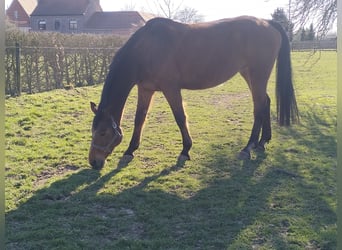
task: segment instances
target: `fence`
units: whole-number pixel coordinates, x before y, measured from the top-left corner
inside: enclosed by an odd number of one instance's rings
[[[108,69],[109,64],[118,48],[81,48],[51,47],[21,47],[17,43],[15,47],[6,47],[5,60],[5,94],[11,96],[19,96],[22,92],[31,94],[61,88],[88,86],[104,82]],[[305,50],[336,50],[336,40],[330,40],[326,41],[292,42],[292,50],[298,51]]]
[[[337,50],[337,40],[335,39],[333,40],[325,40],[305,41],[293,41],[291,44],[292,50],[294,51],[313,50]]]
[[[87,86],[104,82],[106,75],[108,71],[108,67],[117,49],[109,48],[75,48],[53,47],[21,47],[17,43],[15,47],[6,47],[5,60],[5,91],[6,95],[17,96],[23,92],[28,93],[34,93],[52,90],[52,89],[76,87]]]

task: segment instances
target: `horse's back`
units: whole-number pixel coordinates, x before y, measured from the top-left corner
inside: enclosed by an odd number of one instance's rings
[[[240,16],[242,17],[224,19],[207,23],[203,23],[192,25],[191,28],[183,38],[178,61],[182,67],[180,67],[182,75],[186,76],[187,88],[195,88],[199,85],[198,82],[202,82],[202,87],[212,87],[229,79],[239,72],[248,68],[258,72],[267,71],[272,67],[277,56],[281,42],[281,37],[278,31],[275,29],[265,20],[247,16]],[[196,71],[196,76],[187,73],[187,72]]]
[[[214,86],[227,80],[245,67],[259,66],[263,61],[269,64],[273,64],[278,52],[280,45],[280,33],[265,20],[247,16],[240,16],[242,17],[223,19],[205,23],[194,24],[190,25],[177,22],[164,18],[156,18],[148,21],[137,36],[134,48],[136,56],[140,61],[140,65],[144,65],[141,73],[155,82],[167,79],[171,81],[177,81],[182,82],[184,88],[204,88]]]
[[[228,44],[236,45],[249,42],[254,45],[256,41],[260,40],[264,43],[266,39],[270,39],[278,33],[266,20],[250,16],[241,16],[239,17],[222,19],[210,22],[204,22],[190,25],[181,23],[165,18],[155,18],[148,21],[143,28],[144,28],[144,35],[148,37],[149,40],[156,40],[160,43],[168,40],[170,45],[173,43],[182,43],[177,45],[192,45],[199,43],[205,46],[212,44],[225,42],[223,43]]]
[[[199,57],[205,52],[211,52],[218,56],[226,56],[234,54],[250,54],[264,48],[269,50],[273,47],[277,48],[276,42],[280,43],[280,36],[278,31],[270,25],[267,21],[253,17],[247,16],[223,19],[215,21],[190,25],[181,23],[165,18],[155,18],[148,21],[142,29],[140,33],[136,38],[137,42],[135,48],[139,48],[143,52],[150,52],[158,56],[158,54],[165,55],[165,53],[169,53],[175,56],[174,58],[181,57],[183,62],[184,57],[191,55]]]

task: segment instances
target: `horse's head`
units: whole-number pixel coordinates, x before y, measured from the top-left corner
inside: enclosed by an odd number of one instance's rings
[[[92,139],[89,154],[89,162],[91,166],[95,169],[101,169],[105,163],[105,159],[109,156],[115,147],[121,143],[122,139],[122,132],[120,128],[114,119],[112,115],[108,114],[106,111],[98,109],[95,103],[91,102],[91,109],[95,115],[92,126]]]

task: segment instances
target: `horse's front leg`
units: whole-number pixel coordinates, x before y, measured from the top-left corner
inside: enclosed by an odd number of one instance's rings
[[[134,151],[137,150],[140,144],[141,136],[143,127],[148,111],[154,92],[154,91],[149,90],[145,89],[142,87],[138,86],[138,99],[136,113],[134,125],[134,129],[130,143],[128,149],[125,151],[124,156],[132,158],[134,157]]]
[[[187,119],[183,105],[182,101],[181,90],[179,89],[176,90],[174,89],[166,91],[162,91],[167,100],[171,108],[176,121],[179,128],[182,136],[183,148],[179,156],[178,160],[181,161],[190,160],[190,157],[189,152],[192,146],[192,140],[189,132],[187,123]]]

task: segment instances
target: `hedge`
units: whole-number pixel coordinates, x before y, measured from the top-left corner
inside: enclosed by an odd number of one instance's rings
[[[6,28],[5,79],[5,91],[6,95],[15,96],[19,95],[23,92],[31,94],[61,88],[69,88],[93,85],[104,82],[108,69],[110,63],[117,49],[121,47],[126,39],[112,35],[84,34],[67,34],[43,32],[22,32],[15,28]]]

